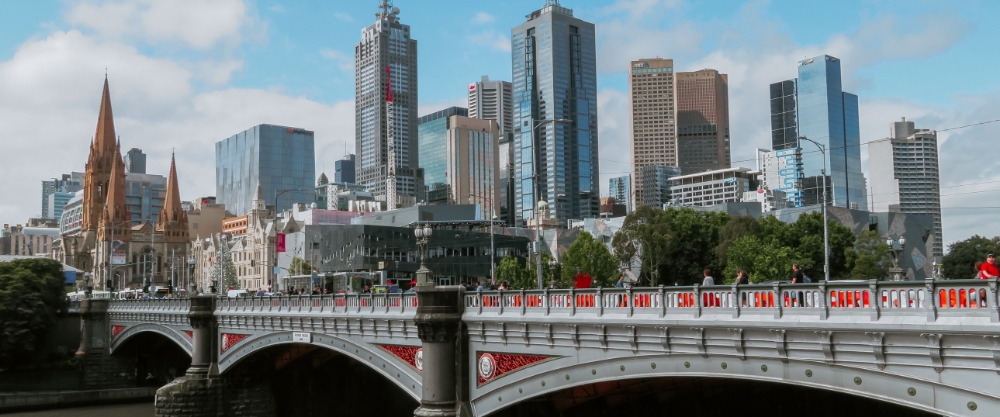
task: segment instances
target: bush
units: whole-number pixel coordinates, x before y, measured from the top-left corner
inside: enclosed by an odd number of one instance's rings
[[[0,366],[9,367],[25,356],[41,349],[45,341],[45,336],[60,315],[65,314],[67,307],[62,268],[60,263],[49,259],[18,259],[10,262],[0,263]]]

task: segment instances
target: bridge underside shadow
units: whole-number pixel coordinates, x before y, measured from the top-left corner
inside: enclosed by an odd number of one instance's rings
[[[117,372],[116,377],[132,379],[135,386],[160,387],[172,381],[177,377],[185,374],[191,363],[190,353],[186,351],[173,340],[162,334],[153,332],[141,332],[133,335],[116,347],[110,357],[103,372]],[[118,370],[112,364],[122,366]]]
[[[847,415],[877,415],[913,417],[929,417],[935,414],[898,405],[839,392],[779,383],[720,378],[694,377],[665,377],[661,378],[644,378],[593,383],[569,388],[520,402],[490,414],[491,417],[534,417],[551,416],[570,417],[625,416],[687,416],[702,417],[736,415],[798,416],[839,417]]]
[[[390,416],[410,417],[419,404],[405,391],[369,366],[343,354],[314,345],[300,344],[283,344],[261,349],[240,362],[224,375],[231,382],[256,387],[258,394],[270,393],[273,399],[272,405],[276,416]]]

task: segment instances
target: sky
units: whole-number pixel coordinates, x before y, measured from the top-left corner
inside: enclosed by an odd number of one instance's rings
[[[40,214],[40,181],[83,169],[96,122],[104,73],[109,77],[117,132],[124,150],[137,147],[148,153],[147,172],[167,175],[171,152],[176,151],[182,199],[214,195],[214,143],[263,122],[314,130],[318,171],[333,171],[333,162],[354,148],[354,102],[353,50],[363,27],[373,23],[379,0],[298,1],[252,0],[35,0],[5,3],[0,18],[0,206],[0,223],[21,223]],[[626,70],[631,60],[654,57],[673,58],[678,72],[712,68],[729,75],[732,166],[754,167],[755,148],[769,148],[768,84],[796,77],[796,61],[825,53],[842,59],[844,90],[859,95],[862,143],[887,137],[890,123],[904,117],[922,128],[939,130],[945,244],[975,235],[1000,236],[1000,122],[945,130],[1000,119],[1000,58],[994,41],[1000,38],[1000,1],[873,0],[805,1],[561,0],[577,17],[597,24],[599,153],[602,192],[607,193],[607,179],[629,173]],[[510,31],[545,0],[470,1],[394,0],[418,45],[420,115],[454,105],[465,106],[467,85],[482,78],[511,79]],[[861,150],[867,173],[867,146]]]

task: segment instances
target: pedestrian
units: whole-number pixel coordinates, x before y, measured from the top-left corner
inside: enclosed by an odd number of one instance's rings
[[[483,291],[484,289],[483,285],[481,280],[480,279],[477,283],[476,291]]]
[[[467,292],[472,292],[476,291],[476,285],[475,285],[471,283],[465,283],[466,287],[465,287]]]
[[[616,284],[616,288],[623,288],[625,287],[624,282],[624,275],[620,275],[619,278],[619,279]]]
[[[715,285],[714,279],[711,275],[711,271],[709,269],[705,269],[703,272],[704,277],[703,281],[702,286],[710,286]]]
[[[981,279],[989,279],[996,278],[1000,275],[1000,271],[998,271],[994,254],[988,254],[986,262],[981,265],[979,269]]]
[[[504,280],[498,288],[498,290],[503,291],[509,290],[509,284],[507,280]]]
[[[735,284],[740,285],[744,285],[749,284],[749,279],[747,274],[745,270],[741,269],[737,270],[737,275],[735,280]]]
[[[262,288],[259,287],[256,293],[255,294],[256,297],[262,297],[264,296],[264,292]]]
[[[795,284],[796,283],[805,283],[805,275],[801,270],[799,264],[793,264],[792,267],[793,271],[791,279],[791,283]]]

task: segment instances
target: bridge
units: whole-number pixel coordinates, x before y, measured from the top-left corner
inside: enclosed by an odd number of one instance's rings
[[[84,352],[114,356],[116,350],[138,335],[151,333],[170,341],[192,357],[187,374],[158,391],[157,415],[230,415],[223,404],[184,408],[201,398],[243,362],[264,351],[274,352],[279,367],[316,348],[338,353],[369,368],[420,403],[415,415],[491,416],[521,403],[594,384],[635,380],[697,377],[788,384],[853,395],[945,416],[1000,416],[1000,309],[997,280],[929,280],[925,282],[870,282],[573,290],[541,290],[467,293],[460,287],[420,287],[415,294],[364,294],[247,298],[194,297],[190,299],[125,301],[84,300],[79,308],[84,319]],[[587,390],[583,397],[601,394]]]

